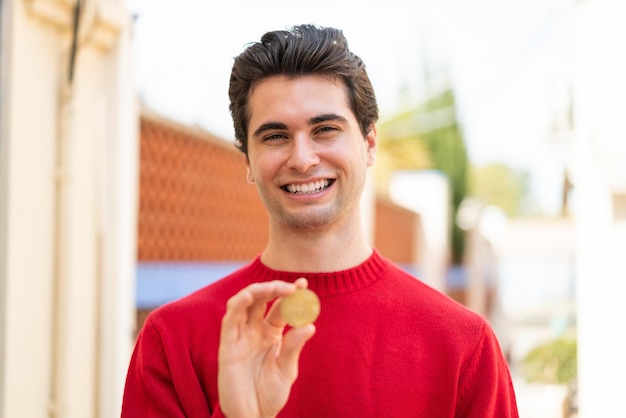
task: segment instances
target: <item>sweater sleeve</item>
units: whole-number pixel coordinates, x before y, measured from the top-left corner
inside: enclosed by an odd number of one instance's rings
[[[190,413],[195,417],[202,417],[225,418],[218,405],[212,415],[206,408],[205,400],[203,398],[203,406],[197,405],[184,405],[177,393],[173,380],[169,362],[164,349],[162,338],[154,324],[148,320],[145,324],[138,337],[129,367],[124,391],[121,418],[186,418]],[[199,413],[199,409],[205,409]]]
[[[459,384],[459,400],[456,417],[461,418],[519,418],[512,381],[508,365],[503,354],[493,331],[485,322],[478,344],[469,358]]]
[[[149,418],[163,417],[184,418],[185,414],[175,392],[160,336],[154,326],[148,320],[138,337],[130,363],[125,385],[121,418],[137,418],[142,417]]]

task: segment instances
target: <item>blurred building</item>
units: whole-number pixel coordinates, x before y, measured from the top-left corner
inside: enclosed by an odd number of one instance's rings
[[[586,418],[626,416],[623,395],[626,391],[626,337],[623,331],[626,320],[626,265],[624,257],[626,250],[626,124],[625,119],[626,97],[626,3],[620,0],[581,0],[576,3],[576,35],[575,70],[573,85],[573,132],[574,156],[568,173],[573,185],[573,211],[577,232],[577,264],[576,269],[577,287],[578,339],[578,387],[579,417]]]
[[[137,116],[130,64],[131,20],[124,0],[4,0],[0,4],[0,417],[54,418],[118,417],[125,374],[133,341],[137,163]]]
[[[450,187],[449,181],[446,175],[439,171],[431,170],[405,170],[397,171],[391,176],[389,188],[390,198],[396,203],[420,215],[423,221],[422,233],[416,238],[421,240],[421,252],[418,256],[419,264],[420,278],[431,286],[445,293],[449,291],[448,284],[448,273],[451,267],[451,235],[450,214],[451,210]],[[460,298],[460,302],[466,302]]]

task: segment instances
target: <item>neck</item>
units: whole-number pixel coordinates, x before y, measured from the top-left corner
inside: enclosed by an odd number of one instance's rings
[[[308,230],[284,228],[270,223],[270,237],[266,248],[261,256],[261,261],[267,266],[276,270],[298,272],[331,272],[344,270],[357,266],[366,260],[372,254],[372,249],[365,239],[361,226],[360,219],[356,218],[353,224],[342,229],[329,232],[328,230]]]

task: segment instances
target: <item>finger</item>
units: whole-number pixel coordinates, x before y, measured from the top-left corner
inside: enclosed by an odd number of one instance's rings
[[[230,329],[236,328],[248,322],[250,315],[262,318],[265,311],[266,303],[280,296],[293,292],[295,288],[294,284],[280,281],[271,281],[273,282],[257,283],[251,284],[230,298],[226,305],[226,312],[222,321],[223,328]]]
[[[285,334],[279,355],[277,359],[277,364],[285,376],[293,382],[296,378],[298,374],[298,361],[303,348],[306,343],[315,334],[316,330],[315,325],[311,324],[301,327],[292,329]]]
[[[267,303],[280,297],[293,293],[296,289],[295,284],[282,281],[276,280],[275,281],[264,283],[259,283],[260,286],[252,288],[253,293],[257,299],[248,309],[248,316],[246,320],[248,324],[254,323],[258,323],[264,320],[267,310]]]
[[[307,288],[308,286],[308,280],[304,277],[300,277],[294,281],[295,286],[298,288]]]
[[[286,322],[280,313],[280,304],[282,300],[282,297],[276,300],[272,305],[269,310],[265,318],[266,322],[273,327],[282,328],[286,326]]]
[[[258,323],[262,321],[267,310],[267,303],[270,301],[257,301],[248,307],[246,322],[248,324],[253,324]]]
[[[240,330],[240,326],[244,323],[247,316],[246,310],[253,302],[253,297],[251,292],[246,288],[237,293],[228,300],[226,304],[226,311],[222,319],[221,334],[221,341],[232,341],[238,339]]]

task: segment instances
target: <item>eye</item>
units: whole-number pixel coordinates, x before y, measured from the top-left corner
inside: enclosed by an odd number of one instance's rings
[[[273,134],[263,137],[263,142],[271,142],[284,141],[288,138],[283,134],[279,133],[273,133]]]
[[[333,126],[323,126],[316,130],[316,135],[319,136],[324,137],[328,137],[332,136],[339,130],[337,127]]]

